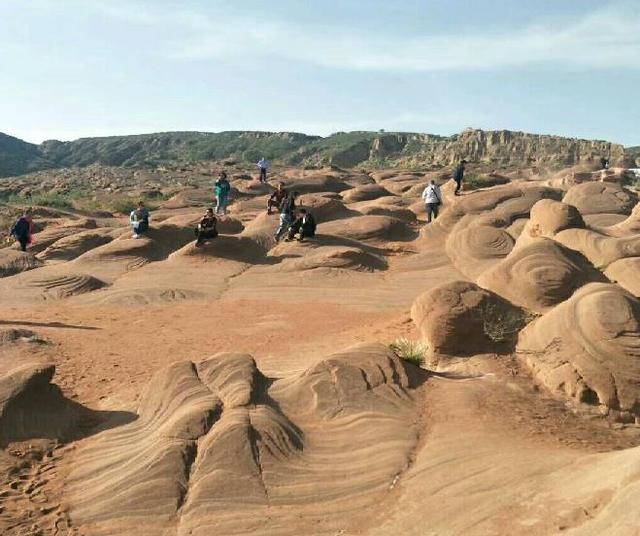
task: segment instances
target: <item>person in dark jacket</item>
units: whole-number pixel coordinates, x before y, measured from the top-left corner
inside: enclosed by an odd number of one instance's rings
[[[277,188],[270,197],[267,202],[267,214],[271,214],[272,208],[279,210],[283,201],[287,197],[288,193],[284,187],[284,183],[280,182]]]
[[[32,220],[28,211],[24,211],[22,215],[14,224],[10,231],[10,235],[14,237],[20,244],[21,251],[26,251],[27,245],[31,243],[32,227]]]
[[[148,209],[144,205],[144,201],[139,201],[137,208],[130,213],[130,224],[133,230],[133,238],[140,238],[141,235],[146,233],[149,229],[149,221],[150,215]]]
[[[218,236],[217,227],[217,221],[212,208],[209,207],[195,230],[196,238],[196,247],[200,246],[204,240],[216,238]]]
[[[295,201],[299,194],[298,192],[291,192],[286,196],[281,204],[280,211],[280,223],[275,235],[276,242],[279,242],[280,240],[286,233],[293,222],[296,209]]]
[[[609,168],[609,159],[603,156],[600,160],[601,166],[603,170],[605,170]]]
[[[462,187],[462,184],[464,176],[466,162],[463,158],[459,164],[456,169],[453,177],[457,185],[453,195],[460,195],[460,191]]]
[[[284,241],[289,241],[293,240],[296,234],[299,233],[298,241],[302,242],[305,238],[309,238],[315,236],[316,226],[315,220],[312,214],[308,213],[306,209],[300,209],[298,212],[298,216],[289,229],[289,233],[287,239]]]

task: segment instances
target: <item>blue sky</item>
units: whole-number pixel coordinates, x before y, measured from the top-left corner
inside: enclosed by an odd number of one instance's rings
[[[291,130],[324,135],[341,130],[391,130],[450,134],[468,127],[521,130],[607,140],[640,146],[640,0],[482,0],[224,0],[0,0],[0,131],[31,141],[176,130]]]

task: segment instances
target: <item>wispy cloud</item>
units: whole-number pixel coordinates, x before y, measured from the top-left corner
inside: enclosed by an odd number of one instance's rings
[[[241,58],[265,59],[276,58],[332,68],[368,71],[397,71],[401,72],[498,69],[522,66],[548,64],[600,69],[611,67],[640,69],[640,8],[622,4],[601,9],[569,22],[563,21],[554,25],[534,23],[492,34],[453,33],[421,35],[397,35],[391,29],[386,33],[368,33],[341,26],[301,25],[287,21],[238,16],[222,9],[219,3],[204,13],[190,8],[157,9],[146,3],[112,1],[88,4],[105,15],[135,24],[182,27],[184,39],[164,51],[173,58],[195,60]]]

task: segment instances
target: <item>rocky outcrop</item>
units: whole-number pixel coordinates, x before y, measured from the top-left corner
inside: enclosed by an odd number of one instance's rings
[[[566,397],[575,402],[596,406],[622,420],[631,421],[640,418],[640,301],[614,284],[592,283],[579,290],[568,300],[530,324],[521,332],[517,348],[517,355],[532,371],[536,378],[554,394]]]
[[[521,311],[493,292],[483,289],[471,282],[457,281],[439,286],[422,294],[415,300],[411,309],[411,316],[414,323],[419,329],[423,338],[434,353],[456,356],[460,355],[464,356],[493,351],[502,344],[513,339],[523,324],[524,317]]]
[[[408,464],[417,440],[413,402],[409,379],[401,361],[383,345],[362,345],[328,357],[298,376],[272,381],[264,377],[249,354],[219,354],[198,364],[187,361],[177,362],[154,375],[138,408],[139,420],[98,436],[79,449],[66,485],[72,521],[91,534],[160,534],[166,530],[178,535],[239,534],[252,533],[257,525],[263,533],[296,534],[294,529],[282,531],[295,518],[312,526],[319,515],[330,528],[313,534],[335,534],[323,504],[342,502],[334,523],[341,524],[344,512],[374,503],[377,491],[388,488]]]

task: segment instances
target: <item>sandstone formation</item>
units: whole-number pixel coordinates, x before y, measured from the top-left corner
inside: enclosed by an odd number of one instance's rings
[[[616,285],[611,284],[593,283],[579,290],[570,298],[527,326],[520,335],[517,348],[517,355],[532,371],[536,378],[554,394],[564,396],[575,402],[598,406],[603,410],[623,420],[628,421],[640,416],[640,313],[640,301]]]
[[[312,524],[322,505],[344,503],[343,514],[375,501],[376,491],[388,486],[406,466],[417,439],[411,423],[413,404],[409,381],[400,360],[381,345],[364,345],[330,357],[297,377],[271,382],[261,374],[251,356],[240,354],[219,354],[198,364],[180,361],[154,375],[139,406],[137,421],[93,438],[78,453],[67,485],[72,521],[97,535],[132,530],[142,535],[177,529],[178,534],[206,535],[211,533],[238,534],[259,526],[261,531],[294,534],[285,528],[288,520],[302,516]],[[373,440],[376,444],[376,464],[366,458]],[[339,448],[348,437],[349,449]],[[328,456],[332,458],[332,464],[323,463]]]
[[[423,338],[433,352],[450,355],[467,355],[493,351],[502,343],[513,339],[523,322],[522,313],[515,307],[495,294],[469,282],[457,281],[452,283],[440,286],[419,296],[415,301],[411,309],[411,317],[421,333]]]
[[[43,264],[35,257],[29,253],[14,250],[9,248],[0,249],[0,277],[6,277],[41,266]]]
[[[88,410],[64,397],[59,387],[51,383],[55,370],[55,365],[27,357],[29,353],[29,348],[17,349],[6,347],[21,344],[30,344],[42,342],[32,333],[24,330],[20,332],[0,332],[0,448],[5,448],[9,443],[43,438],[60,441],[66,441],[79,435],[78,425],[97,421]]]
[[[333,235],[348,239],[367,241],[387,241],[406,240],[411,238],[414,234],[410,228],[402,221],[388,216],[358,216],[342,221],[333,221],[318,227],[318,233],[325,235]]]
[[[598,232],[586,229],[567,229],[557,234],[555,238],[560,243],[569,248],[579,252],[587,258],[597,268],[604,269],[610,264],[622,258],[635,257],[640,256],[640,235],[617,238],[604,235]]]
[[[583,216],[585,215],[603,213],[626,214],[630,214],[632,209],[638,201],[637,195],[625,189],[617,183],[585,182],[585,183],[574,186],[564,195],[563,202],[566,204],[575,206]]]
[[[584,228],[585,225],[581,215],[577,208],[572,205],[550,199],[542,199],[535,204],[531,209],[529,220],[526,224],[518,241],[518,245],[527,244],[529,240],[538,237],[543,237],[552,238],[560,231],[571,228]]]
[[[576,289],[590,282],[601,282],[607,280],[583,256],[547,238],[534,238],[526,245],[515,249],[503,260],[493,268],[481,275],[478,280],[479,285],[490,290],[516,304],[526,309],[536,312],[543,312],[570,297]]]

